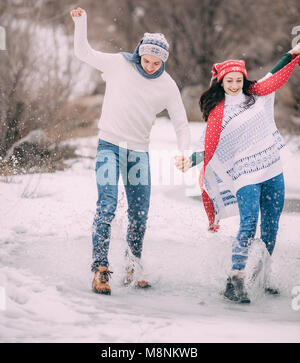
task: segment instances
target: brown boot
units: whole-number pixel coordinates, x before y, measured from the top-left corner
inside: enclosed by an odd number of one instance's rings
[[[140,280],[136,282],[135,287],[138,288],[150,288],[151,286],[148,281],[144,280]]]
[[[137,288],[147,288],[151,287],[151,286],[148,281],[144,280],[136,280],[134,267],[130,267],[126,269],[126,275],[124,281],[124,285],[127,286],[132,285]]]
[[[94,279],[92,285],[93,291],[96,293],[102,294],[111,295],[111,289],[108,283],[110,276],[113,272],[108,270],[108,267],[104,266],[99,266],[97,271],[95,273]]]

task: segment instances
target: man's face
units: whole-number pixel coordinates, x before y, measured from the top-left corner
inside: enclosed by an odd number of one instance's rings
[[[153,74],[159,70],[162,64],[162,60],[159,58],[153,55],[150,55],[146,54],[141,57],[141,63],[142,67],[146,73],[150,75]]]

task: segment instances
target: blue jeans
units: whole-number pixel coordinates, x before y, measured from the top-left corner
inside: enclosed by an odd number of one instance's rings
[[[232,270],[243,270],[246,264],[248,255],[248,250],[252,240],[255,236],[260,209],[261,213],[261,238],[265,245],[270,255],[272,255],[276,241],[280,216],[282,212],[284,203],[284,195],[285,191],[283,174],[282,173],[277,176],[261,183],[252,185],[248,185],[238,190],[236,194],[240,213],[240,227],[237,238],[233,244],[232,253]]]
[[[126,192],[128,207],[128,220],[127,241],[132,254],[138,258],[141,258],[142,248],[148,215],[150,200],[151,182],[149,156],[148,152],[139,152],[126,149],[99,139],[96,162],[96,175],[98,194],[96,213],[93,224],[93,232],[92,236],[93,246],[93,258],[92,271],[96,271],[99,266],[108,266],[108,254],[110,241],[111,227],[111,223],[115,216],[118,198],[118,184],[120,172],[122,177]]]

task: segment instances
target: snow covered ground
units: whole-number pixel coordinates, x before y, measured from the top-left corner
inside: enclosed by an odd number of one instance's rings
[[[231,244],[238,227],[238,218],[233,218],[223,221],[218,235],[207,232],[207,221],[200,201],[186,196],[186,189],[194,186],[196,178],[196,170],[190,171],[180,183],[180,174],[174,173],[176,181],[170,185],[157,174],[158,157],[168,153],[160,150],[172,150],[175,146],[175,134],[169,121],[163,119],[156,122],[151,137],[153,185],[148,228],[144,244],[143,259],[146,271],[153,287],[146,291],[123,287],[121,283],[126,226],[126,201],[122,187],[117,215],[113,223],[110,257],[111,268],[114,272],[111,282],[112,296],[100,296],[91,292],[91,225],[95,211],[96,189],[94,170],[94,160],[97,143],[97,138],[72,140],[79,146],[79,152],[83,157],[73,160],[70,170],[53,174],[19,176],[0,178],[0,342],[243,342],[300,342],[300,312],[293,303],[292,289],[300,284],[300,238],[297,226],[300,222],[300,214],[285,211],[281,220],[277,246],[274,255],[274,279],[282,291],[279,297],[260,295],[248,306],[237,305],[224,301],[220,293],[224,289],[227,274],[230,268]],[[299,139],[293,139],[290,143],[293,156],[286,169],[287,198],[300,199],[299,169],[300,161]],[[202,128],[202,124],[192,123],[191,127],[194,142],[198,138]],[[163,161],[164,169],[170,161]]]

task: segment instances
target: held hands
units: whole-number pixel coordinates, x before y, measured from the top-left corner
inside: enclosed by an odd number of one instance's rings
[[[82,15],[85,11],[85,10],[79,7],[78,8],[71,11],[70,14],[72,18],[74,18],[81,17]]]
[[[175,156],[174,159],[176,168],[181,171],[184,172],[185,172],[190,169],[191,165],[192,167],[192,162],[187,158],[183,156]]]
[[[295,47],[290,50],[289,53],[293,55],[299,55],[300,53],[300,43],[298,43]]]

